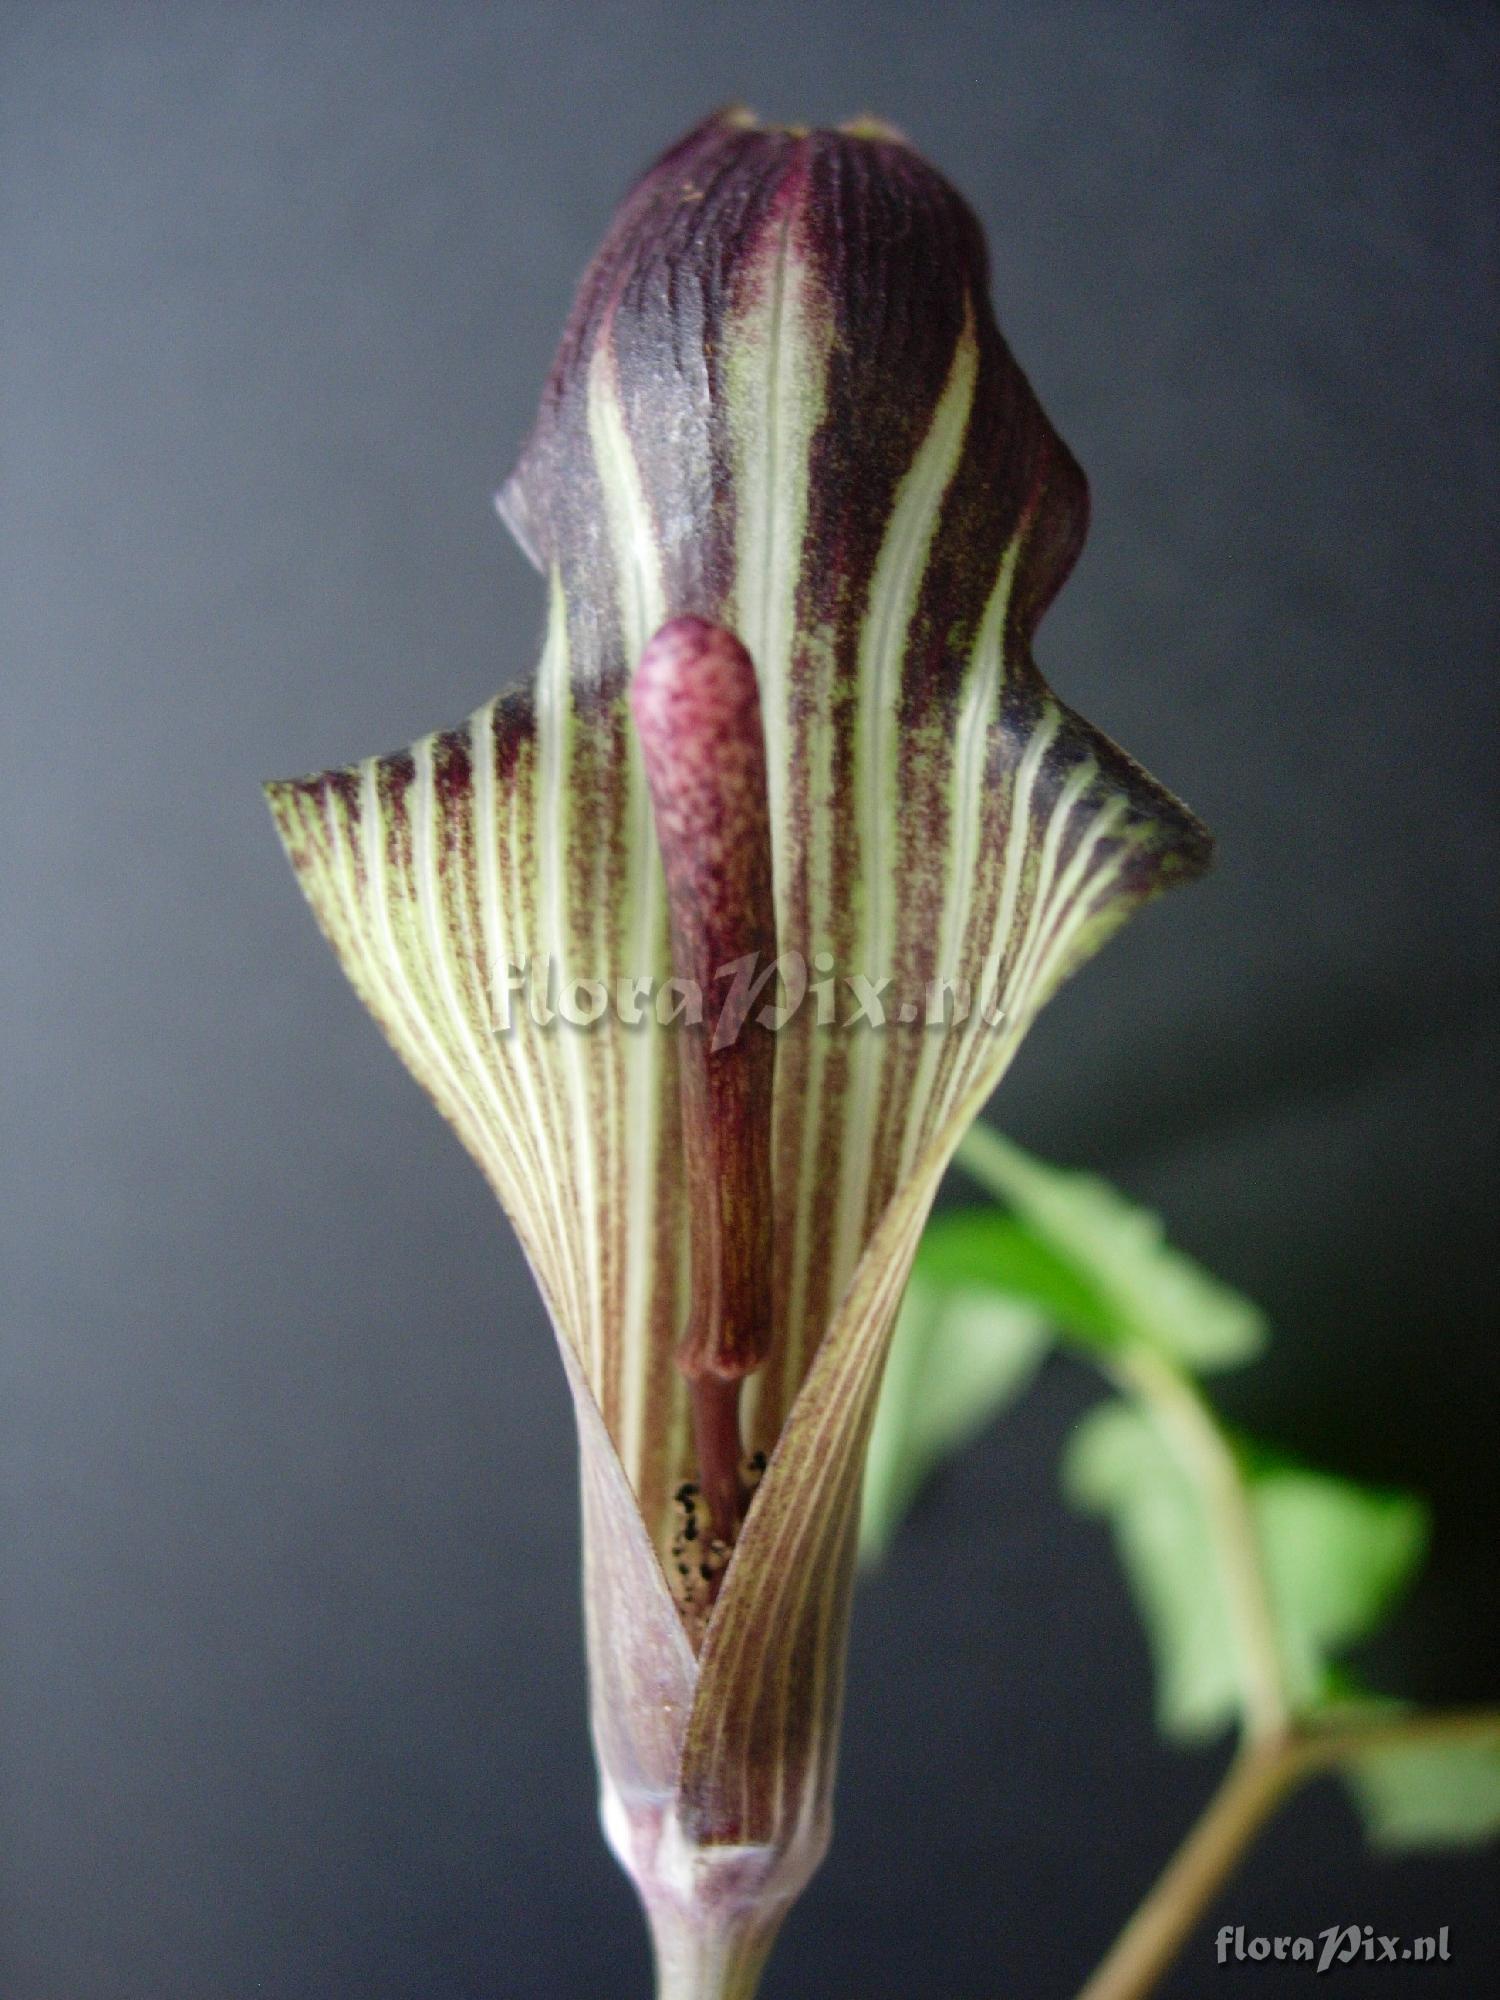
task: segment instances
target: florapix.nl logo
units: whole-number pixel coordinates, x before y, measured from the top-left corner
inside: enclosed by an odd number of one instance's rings
[[[970,1024],[991,1032],[1004,1024],[998,971],[979,986],[963,976],[881,974],[840,970],[832,953],[820,951],[809,960],[799,952],[784,952],[771,961],[750,953],[720,967],[707,988],[695,979],[657,974],[587,977],[549,955],[510,961],[495,976],[491,1005],[493,1033],[507,1035],[523,1020],[542,1030],[562,1026],[585,1030],[610,1022],[637,1029],[648,1025],[696,1029],[711,1023],[713,1051],[732,1046],[750,1022],[774,1034],[800,1019],[822,1030],[913,1028],[942,1031]]]
[[[1223,1925],[1216,1936],[1216,1962],[1221,1965],[1233,1962],[1303,1962],[1319,1975],[1343,1968],[1394,1963],[1433,1963],[1450,1961],[1449,1927],[1443,1925],[1435,1935],[1408,1939],[1379,1933],[1373,1925],[1331,1924],[1313,1936],[1247,1936],[1244,1926]]]

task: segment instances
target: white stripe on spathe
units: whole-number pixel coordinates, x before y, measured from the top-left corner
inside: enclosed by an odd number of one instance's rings
[[[875,985],[893,971],[899,886],[897,715],[908,648],[943,502],[962,458],[979,370],[972,311],[968,308],[944,386],[927,431],[898,490],[873,573],[859,643],[859,703],[854,750],[859,863],[864,895],[857,969]],[[852,1036],[845,1104],[844,1142],[840,1150],[841,1186],[834,1242],[834,1295],[839,1296],[864,1244],[879,1077],[890,1038],[867,1029]]]
[[[535,946],[529,927],[506,925],[500,863],[505,854],[512,883],[516,875],[516,840],[502,840],[496,760],[499,753],[495,733],[498,703],[491,701],[471,718],[468,732],[474,803],[475,880],[478,899],[479,945],[487,975],[491,1036],[497,1062],[513,1076],[516,1095],[509,1131],[520,1162],[518,1197],[524,1213],[531,1213],[536,1258],[547,1274],[547,1286],[558,1316],[570,1328],[579,1324],[578,1267],[571,1246],[566,1196],[546,1139],[550,1127],[542,1106],[531,1039],[510,1015],[518,1000],[501,988],[512,967],[522,971]],[[519,898],[524,909],[531,899],[529,883]],[[534,790],[528,775],[525,791]],[[505,801],[514,813],[515,799]]]
[[[614,1439],[637,1494],[643,1493],[646,1469],[643,1460],[651,1344],[661,1333],[649,1320],[660,1186],[657,1150],[672,1137],[660,1131],[664,1031],[650,1019],[631,1032],[612,1023],[598,1041],[618,1049],[625,1072],[624,1133],[616,1134],[611,1156],[616,1179],[623,1182],[624,1218],[618,1239],[624,1264],[617,1307],[620,1401]],[[659,545],[619,399],[610,343],[601,340],[591,362],[588,381],[588,421],[613,552],[624,659],[632,673],[641,653],[668,615]],[[629,910],[609,914],[626,919],[624,963],[612,952],[611,978],[661,977],[664,971],[665,897],[650,800],[634,735],[630,730],[628,792],[624,811]]]
[[[551,965],[561,980],[571,976],[571,910],[567,891],[574,798],[570,781],[576,723],[571,679],[566,610],[560,584],[554,577],[547,633],[536,681],[537,774],[536,791],[536,855],[540,877],[533,967],[544,977]],[[572,1332],[586,1375],[597,1397],[602,1379],[605,1341],[600,1284],[595,1144],[591,1128],[589,1093],[581,1035],[553,1031],[552,1038],[572,1143],[574,1224],[570,1232],[582,1267],[582,1312]]]
[[[1060,728],[1060,713],[1049,703],[1023,753],[1014,779],[998,902],[989,938],[974,938],[975,955],[979,960],[977,986],[971,1013],[962,1030],[964,1039],[961,1057],[954,1065],[930,1123],[934,1128],[949,1117],[953,1106],[961,1100],[977,1069],[983,1066],[985,1043],[993,1038],[983,1015],[994,1006],[1001,967],[1005,963],[1032,834],[1031,799],[1041,765]],[[1003,726],[997,721],[991,721],[991,733]]]
[[[1022,541],[1019,531],[1007,546],[978,631],[966,675],[954,729],[949,790],[949,864],[936,965],[938,978],[960,977],[973,956],[971,937],[975,880],[980,862],[980,842],[985,820],[985,784],[990,752],[990,729],[1004,678],[1003,645],[1015,572]],[[958,1029],[951,1027],[924,1037],[903,1133],[899,1179],[912,1172],[917,1153],[930,1128],[928,1112],[944,1038]],[[970,991],[970,1012],[984,1004],[984,994]]]
[[[1068,775],[1048,817],[1042,839],[1036,879],[1032,888],[1026,927],[1008,982],[1007,1004],[1019,1014],[1025,1011],[1032,962],[1051,896],[1063,837],[1074,810],[1096,776],[1097,765],[1087,758]]]
[[[812,844],[807,852],[808,930],[794,937],[788,920],[795,849],[787,794],[794,763],[802,762],[813,800],[827,798],[832,744],[828,671],[819,671],[820,647],[832,663],[825,635],[798,631],[797,596],[805,565],[812,443],[826,406],[826,375],[833,332],[832,312],[814,270],[800,254],[789,217],[780,229],[772,274],[726,324],[723,348],[730,443],[734,464],[737,584],[733,606],[738,635],[755,664],[761,699],[779,938],[783,947],[813,955],[827,929],[830,863],[827,841],[815,842],[819,808],[795,834]],[[801,1369],[811,1208],[818,1175],[817,1142],[821,1097],[822,1037],[810,1038],[805,1095],[796,1102],[778,1085],[774,1113],[773,1160],[778,1161],[787,1124],[798,1136],[796,1187],[775,1190],[775,1205],[792,1280],[786,1314],[775,1331],[795,1380]],[[795,745],[792,714],[794,650],[799,644],[810,667],[798,694],[805,707]],[[753,1419],[758,1384],[753,1376],[746,1385],[746,1418]]]

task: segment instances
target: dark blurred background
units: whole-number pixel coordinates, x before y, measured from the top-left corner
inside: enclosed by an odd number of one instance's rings
[[[577,276],[630,177],[683,126],[731,95],[783,120],[890,117],[959,182],[990,230],[1001,324],[1093,483],[1096,528],[1037,650],[1055,687],[1195,804],[1221,836],[1218,873],[1143,918],[1051,1008],[990,1115],[1047,1156],[1097,1166],[1166,1210],[1178,1239],[1273,1311],[1275,1358],[1224,1389],[1239,1417],[1344,1471],[1426,1489],[1439,1509],[1434,1568],[1369,1673],[1434,1700],[1495,1695],[1494,988],[1495,132],[1488,106],[1500,36],[1489,7],[911,5],[8,4],[0,12],[3,137],[6,1172],[0,1990],[11,2000],[496,2000],[646,1993],[646,1951],[627,1888],[597,1837],[585,1725],[569,1409],[549,1332],[509,1231],[458,1147],[379,1040],[317,937],[274,841],[256,781],[403,744],[532,669],[542,598],[489,508],[531,414]],[[1191,1818],[1219,1763],[1153,1740],[1146,1655],[1104,1534],[1056,1498],[1057,1448],[1094,1387],[1063,1365],[933,1491],[859,1604],[834,1855],[788,1927],[766,1994],[896,2000],[1071,1992]],[[1270,1934],[1366,1920],[1385,1933],[1451,1928],[1453,1964],[1368,1974],[1360,1992],[1478,1995],[1497,1978],[1492,1857],[1373,1861],[1329,1786],[1300,1798],[1225,1897],[1218,1917]],[[1304,1991],[1305,1968],[1215,1968],[1206,1930],[1169,1993]]]

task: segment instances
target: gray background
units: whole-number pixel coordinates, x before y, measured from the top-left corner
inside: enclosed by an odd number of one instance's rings
[[[1289,1447],[1434,1493],[1441,1524],[1433,1574],[1370,1670],[1432,1698],[1495,1693],[1492,998],[1495,282],[1492,12],[1464,7],[1205,6],[27,5],[3,6],[6,1097],[1,1988],[9,2000],[461,2000],[644,1992],[646,1959],[627,1891],[596,1836],[584,1725],[570,1423],[550,1336],[511,1239],[474,1173],[346,992],[276,850],[255,781],[405,743],[531,670],[540,590],[488,509],[532,410],[575,280],[629,177],[679,129],[731,94],[787,120],[882,112],[954,175],[991,230],[1001,323],[1094,484],[1096,530],[1038,648],[1055,686],[1199,807],[1223,842],[1218,873],[1147,916],[1056,1002],[994,1113],[1049,1155],[1098,1165],[1168,1210],[1179,1238],[1273,1309],[1277,1357],[1225,1391],[1240,1415]],[[835,1853],[788,1929],[768,1995],[1063,1995],[1081,1978],[1210,1784],[1216,1762],[1154,1744],[1143,1649],[1102,1534],[1055,1499],[1056,1449],[1093,1387],[1063,1365],[938,1488],[859,1605]],[[1381,1976],[1378,1992],[1479,1993],[1500,1949],[1481,1858],[1374,1864],[1329,1787],[1299,1800],[1222,1905],[1254,1931],[1452,1926],[1454,1966]],[[1215,1971],[1202,1936],[1169,1991],[1305,1991],[1306,1974]]]

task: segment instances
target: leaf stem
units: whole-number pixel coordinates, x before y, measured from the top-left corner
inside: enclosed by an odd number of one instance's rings
[[[1286,1734],[1291,1717],[1274,1613],[1250,1494],[1232,1445],[1196,1383],[1165,1354],[1138,1341],[1120,1349],[1112,1359],[1111,1372],[1146,1405],[1160,1425],[1199,1492],[1214,1545],[1239,1658],[1244,1736],[1247,1742],[1275,1742]]]
[[[1311,1775],[1362,1755],[1392,1747],[1413,1747],[1436,1743],[1500,1741],[1500,1708],[1468,1708],[1325,1718],[1311,1717],[1303,1724],[1289,1746],[1299,1763],[1299,1775]]]
[[[1500,1737],[1500,1709],[1294,1717],[1289,1699],[1267,1571],[1250,1489],[1231,1440],[1192,1375],[1143,1331],[1111,1347],[1079,1346],[1153,1415],[1199,1494],[1216,1555],[1240,1659],[1241,1746],[1200,1817],[1078,1996],[1078,2000],[1141,2000],[1153,1990],[1263,1827],[1288,1794],[1309,1777],[1388,1746]],[[956,1163],[1003,1206],[1011,1205],[998,1139],[976,1123],[957,1148]]]
[[[1142,2000],[1151,1993],[1273,1813],[1302,1781],[1374,1750],[1410,1744],[1500,1737],[1500,1709],[1444,1711],[1306,1723],[1276,1739],[1245,1742],[1198,1820],[1078,1996],[1078,2000]]]
[[[1180,1464],[1199,1491],[1218,1558],[1239,1657],[1244,1728],[1247,1741],[1271,1741],[1285,1735],[1290,1719],[1290,1707],[1262,1553],[1248,1489],[1231,1443],[1195,1380],[1167,1354],[1142,1334],[1107,1349],[1088,1344],[1081,1350],[1148,1408],[1175,1449]],[[977,1122],[960,1142],[956,1163],[1003,1206],[1011,1206],[1000,1141]]]
[[[1296,1769],[1283,1744],[1267,1741],[1247,1744],[1238,1754],[1203,1813],[1079,1995],[1077,2000],[1137,2000],[1150,1993],[1180,1952],[1186,1940],[1265,1823],[1296,1780]]]

